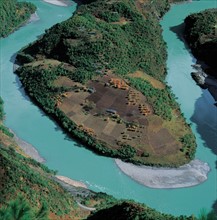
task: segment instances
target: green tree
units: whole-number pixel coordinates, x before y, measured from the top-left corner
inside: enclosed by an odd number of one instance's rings
[[[48,207],[46,203],[44,202],[43,202],[41,207],[39,211],[35,214],[35,220],[47,220],[48,218]]]
[[[47,220],[48,218],[48,211],[47,206],[44,202],[39,210],[40,211],[35,212],[28,202],[27,202],[23,196],[18,196],[15,200],[11,201],[7,206],[0,209],[0,219],[3,220],[31,220],[29,219],[36,220]]]
[[[216,214],[212,209],[212,211],[208,213],[206,209],[204,208],[200,210],[200,213],[198,217],[198,220],[217,220],[217,215]]]

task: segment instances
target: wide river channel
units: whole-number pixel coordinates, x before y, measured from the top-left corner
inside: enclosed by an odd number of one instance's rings
[[[4,100],[5,104],[6,120],[6,125],[16,132],[20,138],[32,144],[46,160],[46,164],[50,169],[58,170],[58,174],[66,176],[83,182],[87,184],[89,188],[95,191],[102,191],[112,195],[118,198],[133,199],[136,201],[144,203],[160,211],[176,215],[185,214],[198,214],[202,208],[210,210],[217,198],[216,174],[217,132],[217,107],[213,106],[214,101],[208,92],[196,86],[190,75],[192,69],[191,65],[196,62],[177,33],[180,31],[180,25],[188,14],[199,11],[204,9],[217,7],[216,0],[210,1],[197,1],[190,3],[181,4],[172,6],[170,11],[166,14],[161,22],[163,29],[163,36],[168,46],[168,60],[167,64],[168,70],[167,83],[171,86],[174,93],[188,122],[192,124],[193,133],[196,135],[198,147],[196,157],[208,163],[211,168],[207,181],[200,185],[194,187],[177,189],[153,189],[145,187],[135,182],[121,172],[115,164],[113,159],[96,155],[65,135],[63,131],[36,106],[31,102],[24,92],[17,77],[13,72],[13,65],[14,57],[18,50],[37,39],[47,29],[56,23],[60,22],[69,18],[76,7],[76,5],[69,7],[60,7],[45,3],[41,0],[29,0],[37,6],[37,13],[40,19],[23,27],[8,37],[0,40],[0,65],[1,75],[0,94]]]

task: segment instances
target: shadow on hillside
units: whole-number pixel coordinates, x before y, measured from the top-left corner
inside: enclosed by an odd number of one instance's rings
[[[171,31],[176,34],[177,38],[180,40],[185,42],[184,37],[183,38],[184,34],[185,25],[186,24],[182,23],[181,24],[171,27],[170,28]]]
[[[216,200],[213,205],[212,207],[216,215],[217,215],[217,200]]]
[[[202,90],[202,94],[200,98],[196,100],[195,105],[195,109],[194,113],[191,118],[191,121],[195,123],[197,131],[200,135],[202,140],[203,140],[204,147],[206,147],[210,149],[216,156],[217,154],[217,144],[216,146],[217,140],[217,107],[213,104],[211,95],[209,95],[208,91]],[[213,203],[212,208],[215,214],[217,215],[217,200]],[[210,217],[210,219],[214,219],[215,218],[211,218],[214,214],[212,212],[208,213],[208,217]],[[217,161],[215,161],[215,165],[217,169]],[[216,186],[217,183],[212,183]],[[216,189],[217,191],[217,186]]]
[[[191,118],[191,121],[195,123],[196,125],[197,132],[199,133],[201,137],[204,142],[204,146],[207,147],[212,150],[212,151],[216,156],[217,154],[217,145],[216,147],[217,139],[217,108],[214,104],[213,98],[211,96],[208,92],[209,91],[202,90],[202,94],[200,98],[196,100],[195,105],[195,110]]]
[[[184,46],[184,49],[188,51],[192,58],[192,62],[195,63],[203,65],[203,62],[195,58],[193,54],[184,37],[184,32],[185,26],[184,22],[176,26],[170,27],[170,31],[171,31],[176,34],[177,38],[178,39],[183,42]]]

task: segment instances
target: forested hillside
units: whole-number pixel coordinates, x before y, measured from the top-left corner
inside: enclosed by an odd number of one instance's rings
[[[184,120],[174,96],[164,82],[166,71],[166,46],[161,34],[159,20],[169,8],[168,0],[146,1],[121,0],[123,1],[96,0],[94,1],[82,1],[87,4],[80,6],[71,18],[50,28],[40,39],[20,51],[17,56],[17,60],[22,66],[16,71],[27,92],[45,111],[55,117],[66,130],[96,152],[107,156],[118,157],[124,160],[142,164],[161,166],[178,166],[186,163],[193,159],[196,147],[195,139],[189,127]]]
[[[205,62],[208,66],[212,68],[212,71],[210,71],[216,78],[217,76],[217,64],[216,60],[217,54],[217,9],[209,9],[211,10],[206,10],[202,12],[193,14],[188,16],[185,20],[185,36],[188,43],[194,55],[200,60]]]
[[[1,20],[0,27],[0,39],[1,37],[5,37],[9,34],[15,30],[21,25],[29,19],[31,14],[35,12],[36,8],[33,4],[25,2],[17,2],[17,0],[1,0],[0,3],[0,22]]]

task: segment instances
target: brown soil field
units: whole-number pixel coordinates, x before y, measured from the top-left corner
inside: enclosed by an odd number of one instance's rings
[[[157,160],[171,160],[176,158],[175,155],[181,155],[180,151],[181,145],[178,138],[185,134],[184,130],[178,132],[180,136],[176,137],[177,133],[173,131],[173,127],[176,123],[176,117],[170,122],[166,122],[158,116],[154,115],[152,107],[147,101],[146,97],[141,93],[128,85],[126,81],[112,74],[108,74],[97,77],[97,79],[89,81],[84,85],[77,83],[66,77],[61,77],[53,83],[56,86],[65,86],[73,89],[70,91],[62,95],[61,99],[58,104],[58,108],[64,112],[80,129],[88,132],[98,140],[103,141],[110,149],[119,149],[121,144],[127,144],[135,148],[137,152],[136,157],[146,161]],[[148,158],[140,157],[144,152],[149,154]]]

